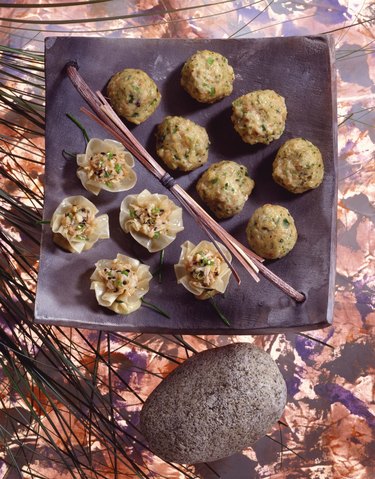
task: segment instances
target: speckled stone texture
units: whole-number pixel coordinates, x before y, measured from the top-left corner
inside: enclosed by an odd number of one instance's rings
[[[273,424],[280,418],[286,403],[286,384],[274,360],[264,351],[248,343],[237,343],[201,352],[190,358],[171,373],[152,393],[144,404],[141,414],[141,429],[152,450],[164,460],[178,463],[189,464],[214,461],[241,451],[266,434]]]

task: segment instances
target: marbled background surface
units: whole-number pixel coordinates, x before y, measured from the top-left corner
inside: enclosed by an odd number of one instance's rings
[[[278,440],[281,433],[286,447],[280,455],[280,445],[267,437],[240,455],[211,465],[223,478],[326,479],[370,479],[375,477],[375,428],[374,379],[375,361],[374,262],[375,238],[373,226],[374,216],[375,70],[374,66],[375,8],[371,1],[346,0],[306,1],[268,1],[200,2],[201,7],[192,8],[189,1],[179,0],[160,1],[144,0],[124,2],[116,0],[77,7],[61,8],[25,4],[25,8],[2,4],[0,34],[2,44],[41,52],[45,36],[77,34],[122,37],[236,38],[317,34],[332,31],[336,43],[339,138],[339,188],[337,244],[337,270],[333,327],[311,333],[318,340],[329,343],[330,347],[296,334],[252,337],[183,337],[196,350],[242,340],[253,342],[268,351],[277,362],[288,384],[288,402],[280,429],[276,426],[269,436]],[[112,381],[120,433],[135,461],[152,477],[184,477],[177,470],[165,464],[133,443],[127,443],[126,432],[131,427],[126,417],[136,425],[141,402],[123,388],[124,379],[141,398],[145,398],[164,375],[174,368],[177,362],[183,361],[192,352],[171,336],[108,335],[92,331],[82,332],[66,329],[60,340],[70,346],[74,362],[88,374],[99,352],[110,357],[115,375],[103,366],[98,372],[100,379],[99,388],[104,397],[108,392],[108,381]],[[72,477],[72,473],[54,463],[54,456],[42,442],[40,446],[43,456],[35,455],[33,474],[7,475],[7,464],[0,459],[0,473],[7,477]],[[101,442],[92,446],[92,459],[107,478],[115,477],[113,451]],[[218,476],[205,465],[189,469],[199,477],[210,479]],[[75,430],[80,445],[88,442],[87,432],[78,420]],[[123,464],[117,477],[135,477],[127,466]],[[177,13],[159,14],[162,9],[191,7]],[[42,184],[42,171],[35,168],[35,178]],[[125,16],[135,12],[147,15],[129,19]],[[99,17],[107,20],[91,22],[87,19]],[[67,412],[66,419],[71,422],[77,420]],[[43,141],[41,136],[33,140],[41,146]],[[48,410],[49,420],[53,419],[53,410]],[[86,340],[96,347],[88,349]],[[12,401],[12,395],[8,393],[7,400]],[[43,358],[42,348],[38,357]],[[63,19],[73,23],[61,23]]]

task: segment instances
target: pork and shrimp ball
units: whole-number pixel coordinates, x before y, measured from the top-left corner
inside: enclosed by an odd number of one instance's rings
[[[277,139],[284,133],[287,110],[285,103],[285,99],[273,90],[256,90],[248,93],[234,100],[232,104],[232,114],[231,119],[235,129],[244,142],[251,144],[268,144]]]
[[[205,129],[201,126],[188,119],[177,116],[167,116],[158,127],[156,133],[156,147],[157,153],[161,160],[172,170],[191,171],[201,166],[206,163],[208,158],[209,138]]]
[[[297,240],[297,232],[293,218],[287,208],[278,205],[266,204],[254,211],[249,221],[246,230],[247,239],[252,250],[260,256],[267,259],[277,259],[282,257],[289,253],[293,248]]]
[[[302,193],[308,190],[316,188],[321,184],[324,174],[324,166],[322,156],[319,149],[309,141],[303,138],[294,138],[284,143],[278,151],[275,159],[273,163],[273,179],[277,183],[291,192],[296,193]]]
[[[254,186],[254,182],[248,175],[247,168],[233,161],[224,160],[210,166],[203,174],[198,181],[196,188],[200,197],[219,219],[228,218],[238,214],[243,209],[244,205],[252,191]]]
[[[143,122],[152,115],[160,103],[161,95],[155,82],[150,78],[148,74],[141,70],[137,69],[127,68],[115,74],[110,80],[107,88],[107,92],[113,109],[121,116],[127,120],[137,125]]]
[[[233,69],[229,64],[227,58],[218,53],[207,50],[201,50],[192,55],[185,63],[182,69],[181,76],[181,86],[196,100],[203,103],[214,103],[231,94],[233,89],[234,75]]]

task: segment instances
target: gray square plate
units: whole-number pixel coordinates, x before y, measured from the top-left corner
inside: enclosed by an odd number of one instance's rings
[[[329,36],[231,40],[115,39],[58,37],[46,39],[47,128],[46,132],[45,219],[50,219],[57,206],[65,196],[83,194],[97,206],[101,213],[109,213],[111,238],[99,242],[90,250],[79,255],[64,252],[53,243],[49,225],[44,225],[35,314],[36,321],[41,323],[109,330],[195,334],[252,334],[312,329],[326,326],[331,322],[334,291],[337,187],[336,183],[337,141],[335,75],[333,67],[334,47]],[[76,153],[84,152],[85,144],[80,131],[65,115],[69,112],[83,123],[91,137],[107,138],[106,132],[79,111],[84,102],[64,73],[65,64],[72,59],[79,64],[80,73],[93,90],[104,90],[111,75],[125,67],[142,68],[156,81],[162,94],[162,101],[156,112],[143,125],[130,127],[137,138],[155,156],[154,129],[167,114],[187,117],[207,128],[211,143],[209,164],[224,159],[231,159],[246,165],[256,185],[242,213],[221,223],[229,232],[246,245],[245,227],[253,211],[264,203],[276,203],[287,207],[295,219],[299,235],[297,244],[291,253],[282,259],[268,263],[269,268],[297,289],[305,293],[307,298],[304,304],[296,304],[263,277],[258,284],[238,265],[242,282],[239,287],[232,278],[224,297],[216,297],[215,301],[230,321],[231,328],[223,324],[209,302],[197,300],[181,286],[176,284],[173,268],[179,257],[181,243],[187,239],[196,242],[207,238],[184,211],[185,229],[166,250],[162,282],[154,278],[146,298],[170,314],[170,320],[144,307],[127,316],[120,316],[97,305],[89,278],[98,259],[114,257],[121,252],[145,261],[155,272],[159,263],[159,254],[149,254],[120,229],[118,221],[119,206],[126,193],[102,193],[97,197],[83,189],[76,175],[76,161],[63,158],[63,150]],[[250,90],[273,89],[285,97],[288,110],[286,129],[281,138],[267,146],[253,146],[244,144],[231,125],[231,101]],[[325,179],[319,188],[301,195],[290,194],[274,183],[271,176],[273,159],[281,144],[292,137],[305,137],[320,148],[325,162]],[[224,54],[235,69],[236,77],[232,95],[213,105],[199,104],[185,93],[179,83],[181,67],[190,55],[199,49],[210,49]],[[138,183],[130,193],[137,193],[146,188],[153,192],[167,192],[141,165],[137,164]],[[179,184],[196,198],[195,183],[206,167],[190,173],[177,175]]]

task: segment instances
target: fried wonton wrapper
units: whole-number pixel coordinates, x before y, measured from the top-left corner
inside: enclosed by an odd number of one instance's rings
[[[126,191],[134,187],[137,180],[137,176],[133,169],[134,165],[134,159],[130,152],[127,151],[121,143],[109,139],[103,140],[96,138],[92,138],[88,143],[84,154],[77,154],[77,163],[79,167],[77,171],[77,175],[85,189],[96,195],[102,190],[113,192]]]
[[[56,209],[51,220],[51,226],[53,234],[53,241],[66,251],[76,253],[80,253],[85,250],[91,249],[94,244],[100,239],[105,239],[109,238],[109,230],[108,215],[104,214],[96,217],[98,210],[92,202],[82,196],[78,195],[65,198]]]
[[[149,266],[142,264],[136,259],[118,253],[116,259],[104,259],[100,260],[95,264],[96,268],[94,272],[91,276],[91,289],[95,291],[96,298],[99,304],[119,314],[127,315],[139,309],[141,305],[141,299],[149,290],[149,283],[152,278],[152,275],[149,270]]]
[[[181,246],[182,250],[178,264],[174,265],[177,283],[181,284],[189,291],[194,294],[197,299],[203,300],[208,299],[219,293],[223,294],[227,287],[231,275],[231,271],[223,257],[212,242],[202,241],[197,245],[195,245],[189,241],[185,241]],[[232,257],[230,253],[224,245],[218,243],[226,259],[231,263]]]
[[[174,204],[166,195],[158,194],[152,194],[146,189],[137,195],[130,195],[124,198],[121,204],[120,211],[120,225],[125,233],[130,233],[133,238],[150,252],[156,252],[162,250],[174,241],[178,232],[183,231],[182,209]]]

